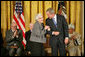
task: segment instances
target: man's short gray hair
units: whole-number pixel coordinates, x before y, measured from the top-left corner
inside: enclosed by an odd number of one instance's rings
[[[42,17],[41,13],[40,13],[36,15],[35,20],[37,21],[38,20],[41,15]]]
[[[48,12],[51,14],[55,13],[53,9],[51,8],[49,8],[45,11]]]
[[[12,21],[11,26],[16,25],[17,26],[16,22],[14,21]]]

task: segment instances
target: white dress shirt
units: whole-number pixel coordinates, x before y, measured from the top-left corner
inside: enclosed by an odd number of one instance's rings
[[[56,23],[57,23],[57,15],[55,14],[54,18]]]

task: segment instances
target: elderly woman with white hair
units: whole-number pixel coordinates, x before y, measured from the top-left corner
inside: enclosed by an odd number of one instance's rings
[[[69,41],[68,48],[69,56],[81,56],[81,51],[79,47],[80,47],[81,43],[81,37],[80,39],[81,35],[73,30],[75,29],[75,28],[73,24],[70,24],[69,27]]]
[[[32,42],[31,51],[32,51],[31,54],[33,56],[44,56],[45,55],[44,46],[43,48],[43,43],[47,43],[46,42],[45,34],[47,29],[50,29],[49,26],[45,26],[44,28],[43,21],[43,16],[41,14],[37,14],[37,15],[35,19],[36,21],[33,27],[30,40]]]

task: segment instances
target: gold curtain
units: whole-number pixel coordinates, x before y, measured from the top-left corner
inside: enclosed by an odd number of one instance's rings
[[[26,31],[30,30],[29,29],[29,24],[30,22],[34,23],[35,22],[35,18],[34,20],[36,14],[41,13],[43,15],[44,19],[44,25],[45,23],[45,19],[47,18],[46,11],[49,7],[52,7],[55,11],[55,13],[57,13],[58,5],[58,1],[22,1],[23,11],[24,12],[25,26]],[[81,28],[80,22],[81,24],[81,14],[80,16],[81,12],[81,1],[64,1],[66,2],[67,16],[67,21],[69,25],[71,23],[75,25],[75,31],[79,33],[81,33],[81,29],[80,26]],[[10,25],[13,19],[13,15],[15,4],[16,1],[1,1],[1,30],[3,38],[5,39],[5,34],[8,29],[10,29]]]

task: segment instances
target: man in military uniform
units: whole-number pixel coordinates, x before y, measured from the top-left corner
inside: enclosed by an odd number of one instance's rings
[[[14,56],[16,52],[17,56],[20,56],[22,53],[23,48],[24,48],[22,44],[23,37],[22,32],[22,30],[17,29],[17,26],[15,22],[12,22],[11,27],[11,29],[6,32],[6,40],[7,44],[6,48],[7,48],[9,52],[9,56]]]
[[[81,35],[78,33],[74,31],[74,25],[70,24],[69,27],[69,41],[68,48],[69,56],[81,56],[81,52],[80,48],[81,42],[81,38],[80,40]]]

